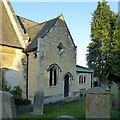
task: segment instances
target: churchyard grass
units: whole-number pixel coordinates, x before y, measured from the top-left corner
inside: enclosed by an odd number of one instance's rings
[[[44,112],[44,114],[39,116],[39,115],[23,114],[18,116],[18,118],[55,118],[59,116],[66,115],[72,116],[76,118],[84,118],[81,120],[85,119],[85,100],[84,98],[78,101],[73,102],[64,104],[65,105],[59,105],[55,106],[55,103],[53,108],[49,108],[45,107]],[[120,110],[117,110],[113,108],[112,107],[111,105],[110,115],[111,113],[111,118],[118,118],[115,120],[120,119]]]
[[[120,120],[120,109],[116,109],[112,107],[112,103],[113,95],[111,95],[110,98],[110,105],[111,103],[110,110],[111,108],[110,112],[111,118],[115,119],[115,120],[119,119],[117,120]]]
[[[119,110],[112,108],[111,111],[111,118],[115,119],[116,120],[120,120],[120,108]]]
[[[18,118],[55,118],[59,116],[66,115],[72,116],[76,118],[85,118],[85,99],[81,99],[81,100],[68,103],[67,103],[63,105],[59,105],[61,106],[57,105],[57,106],[50,109],[51,108],[45,108],[44,113],[45,114],[38,116],[40,115],[33,115],[29,114],[19,115]]]

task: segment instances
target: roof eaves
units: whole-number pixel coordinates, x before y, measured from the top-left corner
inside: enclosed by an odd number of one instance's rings
[[[75,71],[78,73],[94,73],[91,71]]]
[[[17,46],[9,45],[5,44],[1,44],[0,42],[0,46],[5,46],[15,48],[24,50],[24,48]]]

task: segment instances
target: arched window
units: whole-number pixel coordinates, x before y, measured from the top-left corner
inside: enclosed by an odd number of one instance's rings
[[[58,83],[58,77],[60,69],[60,68],[57,64],[53,64],[51,65],[50,65],[48,69],[49,73],[49,86],[56,86]]]
[[[79,77],[79,84],[87,83],[86,82],[86,77],[81,75]]]

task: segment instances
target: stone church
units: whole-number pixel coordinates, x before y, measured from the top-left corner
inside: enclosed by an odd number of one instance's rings
[[[79,90],[84,89],[86,90],[90,88],[92,84],[92,77],[93,71],[83,67],[76,65],[77,48],[70,33],[64,18],[62,14],[53,19],[40,23],[22,17],[16,15],[10,3],[6,0],[2,0],[0,7],[0,11],[2,11],[0,18],[0,32],[1,32],[0,37],[0,42],[1,64],[0,69],[2,72],[1,77],[6,80],[8,85],[12,87],[17,86],[21,86],[23,90],[23,96],[33,100],[34,94],[37,91],[43,91],[44,95],[44,99],[45,103],[53,102],[65,99],[66,98],[76,97],[79,96]]]

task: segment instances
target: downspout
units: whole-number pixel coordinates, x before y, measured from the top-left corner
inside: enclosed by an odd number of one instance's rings
[[[91,73],[91,87],[92,89],[93,79],[93,73]]]
[[[29,54],[26,53],[27,58],[26,71],[26,99],[28,99],[28,68],[29,58]]]

